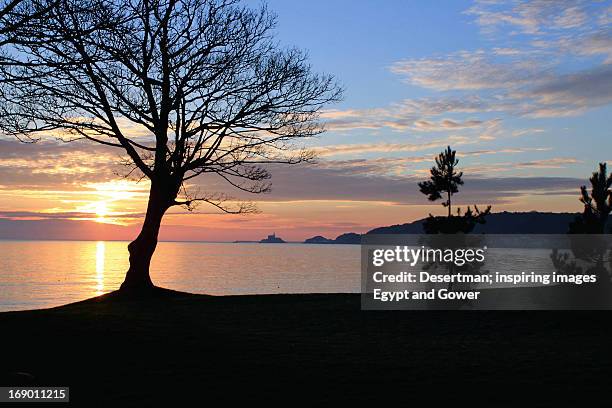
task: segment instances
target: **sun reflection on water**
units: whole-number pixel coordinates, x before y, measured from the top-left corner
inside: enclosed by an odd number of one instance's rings
[[[183,291],[219,295],[334,292],[343,293],[360,292],[360,249],[358,245],[334,246],[300,245],[257,245],[249,244],[160,242],[151,265],[151,276],[156,285]],[[0,311],[34,309],[58,306],[86,299],[119,289],[129,267],[128,243],[120,241],[18,241],[0,240]]]
[[[98,241],[96,244],[96,291],[97,295],[102,295],[104,288],[104,280],[105,258],[105,241]]]

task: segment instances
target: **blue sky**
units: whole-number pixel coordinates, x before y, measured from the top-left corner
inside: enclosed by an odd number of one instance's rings
[[[281,44],[308,50],[313,70],[335,75],[346,90],[344,101],[328,108],[321,116],[328,131],[308,144],[320,155],[316,166],[271,167],[273,189],[270,195],[243,197],[255,200],[263,213],[249,217],[221,216],[204,207],[199,215],[171,214],[164,223],[178,232],[170,239],[258,239],[274,230],[287,239],[297,240],[320,234],[332,237],[347,231],[364,232],[378,226],[407,222],[445,210],[419,193],[417,183],[427,178],[435,156],[449,144],[457,150],[466,183],[454,200],[457,205],[493,205],[493,211],[582,211],[577,192],[600,162],[612,162],[612,1],[571,0],[393,1],[312,0],[308,1],[268,0],[268,8],[279,16],[275,35]],[[126,221],[132,229],[122,234],[114,230],[111,236],[129,239],[137,229],[146,203],[146,185],[128,185],[116,176],[117,155],[93,145],[40,143],[35,146],[23,146],[13,140],[0,140],[0,217],[11,222],[30,220],[62,224],[57,236],[64,236],[71,221]],[[228,186],[197,179],[204,191],[226,191]],[[258,0],[246,4],[261,5]]]
[[[554,163],[554,174],[585,177],[598,161],[610,160],[609,118],[610,114],[610,61],[612,50],[609,2],[554,1],[510,2],[435,1],[324,1],[294,2],[271,0],[267,5],[279,15],[278,37],[285,44],[294,44],[309,51],[315,69],[335,74],[346,88],[345,100],[334,108],[340,110],[388,109],[407,100],[426,98],[433,101],[480,99],[484,109],[464,112],[453,109],[434,115],[406,115],[407,120],[493,121],[494,133],[486,140],[457,147],[458,151],[524,149],[524,152],[504,155],[503,163],[532,163],[528,172],[516,169],[507,174],[535,175],[550,174]],[[384,126],[376,129],[352,128],[337,133],[332,122],[329,133],[317,144],[396,143],[424,143],[457,135],[473,138],[486,129],[434,130],[424,133],[409,127],[394,130]],[[464,162],[485,163],[500,163],[499,156],[482,155],[476,160],[466,158]],[[372,152],[362,157],[380,157],[380,152]],[[374,121],[382,119],[379,115],[364,115]],[[593,92],[579,90],[590,87],[589,83],[595,83]],[[478,84],[478,77],[485,77],[484,83]],[[422,152],[436,152],[436,146]],[[509,105],[495,109],[494,104]],[[589,81],[589,75],[601,82]],[[601,70],[600,75],[592,75],[595,70]],[[562,97],[570,101],[555,102]],[[561,168],[561,159],[568,159]]]
[[[446,2],[376,1],[316,1],[302,2],[273,0],[266,3],[278,16],[278,37],[286,44],[293,44],[309,51],[313,66],[327,72],[335,73],[347,87],[345,106],[356,107],[367,107],[386,103],[391,99],[405,98],[406,87],[398,87],[398,78],[388,69],[391,64],[408,56],[417,58],[430,56],[434,53],[444,53],[467,47],[477,46],[481,40],[477,26],[469,24],[469,18],[461,13],[468,8],[468,3],[457,1]],[[415,94],[427,94],[424,90],[412,89]]]

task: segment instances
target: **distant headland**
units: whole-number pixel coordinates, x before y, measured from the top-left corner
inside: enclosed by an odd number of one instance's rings
[[[475,227],[473,233],[482,234],[563,234],[568,232],[569,223],[574,220],[578,213],[554,213],[534,211],[530,212],[505,212],[493,213],[488,216],[486,223]],[[351,232],[342,234],[333,239],[318,235],[307,239],[302,243],[309,244],[351,244],[356,245],[360,244],[362,235],[369,234],[424,234],[423,225],[425,218],[408,223],[377,227],[363,234]],[[274,233],[259,241],[233,241],[237,243],[287,243],[282,238],[278,237]]]
[[[340,235],[334,239],[329,239],[319,235],[305,240],[304,243],[309,244],[361,244],[361,235],[356,233],[346,233]]]
[[[486,223],[475,227],[474,233],[499,234],[564,234],[568,232],[568,226],[579,213],[546,213],[533,211],[531,212],[507,212],[493,213],[488,216]],[[425,218],[413,222],[375,228],[365,234],[424,234],[423,225]],[[319,235],[306,239],[303,243],[312,244],[361,244],[361,234],[353,233],[344,233],[333,240]]]

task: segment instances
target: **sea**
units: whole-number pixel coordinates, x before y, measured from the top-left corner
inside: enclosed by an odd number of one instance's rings
[[[358,293],[360,289],[360,245],[324,245],[295,243],[275,244],[243,243],[160,242],[152,260],[151,277],[156,285],[181,291],[214,295],[270,294],[289,293]],[[90,298],[118,289],[128,268],[127,241],[0,241],[0,311],[24,310],[53,307]]]

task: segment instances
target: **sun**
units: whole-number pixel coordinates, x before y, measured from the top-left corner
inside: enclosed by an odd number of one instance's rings
[[[144,205],[145,201],[148,196],[148,186],[122,180],[113,180],[108,182],[98,183],[91,183],[83,185],[85,189],[82,201],[77,201],[82,204],[76,206],[76,211],[81,213],[86,214],[85,219],[99,223],[121,225],[126,225],[139,216],[139,213],[134,213],[133,208],[137,205]],[[126,209],[123,212],[119,209]]]
[[[95,205],[94,210],[97,217],[96,221],[99,222],[105,222],[106,220],[105,216],[106,217],[109,213],[106,203],[106,202],[101,201],[103,202],[99,202],[95,203]]]

